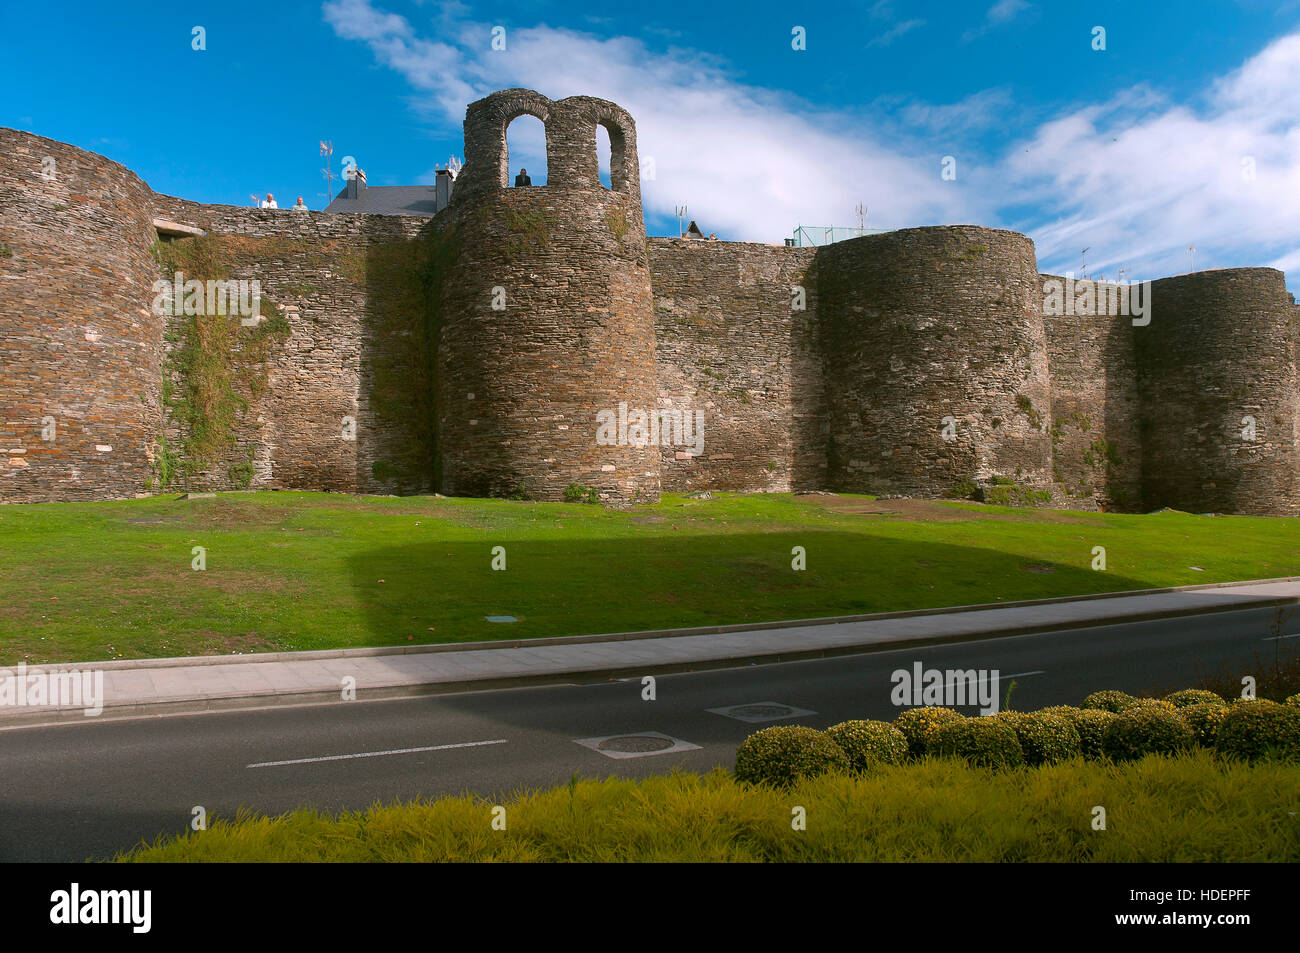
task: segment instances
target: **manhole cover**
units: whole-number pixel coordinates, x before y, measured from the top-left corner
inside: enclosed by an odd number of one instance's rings
[[[634,733],[573,740],[577,743],[609,759],[629,759],[700,750],[700,746],[656,731],[646,731]]]
[[[711,708],[706,711],[744,722],[755,723],[815,715],[816,712],[776,702],[767,701],[735,705],[722,708]]]
[[[729,714],[737,717],[748,718],[783,718],[792,714],[794,710],[787,706],[778,705],[754,704],[756,705],[743,705],[731,709]]]
[[[608,738],[598,744],[597,750],[625,753],[637,753],[662,751],[674,747],[675,741],[670,738],[647,735],[629,735]]]

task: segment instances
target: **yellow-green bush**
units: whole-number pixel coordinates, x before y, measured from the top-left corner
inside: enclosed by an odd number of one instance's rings
[[[996,717],[965,718],[945,721],[939,727],[930,749],[931,753],[941,756],[962,758],[972,765],[994,768],[1016,767],[1023,763],[1022,747],[1016,733],[1009,722]]]
[[[739,747],[736,754],[735,776],[738,781],[773,785],[780,787],[787,786],[802,778],[813,777],[831,771],[847,771],[849,766],[848,756],[826,733],[809,727],[793,725],[781,725],[763,729],[748,737]]]
[[[1004,720],[1017,736],[1026,764],[1037,765],[1067,760],[1081,755],[1081,738],[1071,718],[1059,713],[1041,711],[1032,713],[1004,712],[994,717]]]
[[[1198,749],[1179,758],[1151,757],[1121,764],[1069,762],[1032,769],[993,771],[945,758],[886,767],[866,775],[824,775],[783,790],[738,783],[725,772],[588,780],[546,790],[522,791],[491,800],[470,796],[453,796],[328,815],[305,809],[282,816],[209,817],[209,828],[143,846],[119,859],[162,862],[784,862],[1300,862],[1300,826],[1285,814],[1300,784],[1300,765],[1276,762],[1215,761],[1212,753]],[[1093,807],[1107,805],[1107,830],[1092,830]],[[806,809],[806,830],[792,830],[792,807]],[[506,830],[493,829],[494,805],[505,807]]]
[[[1105,755],[1117,761],[1136,759],[1148,754],[1174,755],[1185,751],[1194,745],[1195,738],[1191,728],[1173,706],[1147,705],[1134,705],[1119,713],[1106,729],[1102,739],[1102,748]]]
[[[869,720],[853,720],[840,723],[827,729],[826,734],[845,752],[852,770],[861,772],[869,771],[882,764],[899,764],[908,756],[908,739],[894,726],[884,722]]]
[[[939,728],[945,723],[963,718],[961,714],[952,709],[930,706],[909,709],[900,714],[892,724],[908,739],[909,753],[912,757],[922,757],[936,738]]]
[[[1080,736],[1080,750],[1084,758],[1092,760],[1104,757],[1103,741],[1106,730],[1118,716],[1115,712],[1099,709],[1083,709],[1074,720],[1074,725]]]
[[[1284,760],[1300,760],[1300,708],[1262,699],[1250,700],[1239,699],[1232,704],[1218,729],[1215,745],[1219,752],[1252,761],[1273,758]]]
[[[1182,709],[1199,704],[1208,704],[1225,706],[1229,703],[1215,692],[1199,689],[1185,689],[1168,694],[1165,699],[1176,707]]]
[[[1221,703],[1206,703],[1194,704],[1180,709],[1180,714],[1192,729],[1198,743],[1204,747],[1215,747],[1218,730],[1231,708],[1220,699]]]
[[[1136,699],[1124,692],[1113,690],[1104,690],[1089,694],[1083,701],[1081,707],[1085,709],[1092,709],[1108,711],[1118,713],[1130,707],[1135,703]]]

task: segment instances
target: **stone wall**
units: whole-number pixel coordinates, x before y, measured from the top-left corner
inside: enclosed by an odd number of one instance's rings
[[[1117,307],[1109,314],[1082,314],[1072,305],[1067,313],[1045,313],[1051,395],[1050,409],[1054,480],[1059,484],[1065,506],[1084,509],[1131,510],[1140,509],[1142,452],[1139,422],[1141,403],[1137,377],[1135,339],[1150,327],[1134,327],[1132,314],[1120,314]],[[1068,285],[1062,276],[1041,275],[1042,282],[1060,282],[1062,292],[1081,287]],[[1119,286],[1101,285],[1105,300],[1120,299]]]
[[[148,187],[128,169],[105,158],[50,139],[0,128],[0,502],[125,498],[146,492],[150,475],[152,447],[159,423],[161,321],[148,310],[154,267],[148,250],[154,240]]]
[[[1295,356],[1295,309],[1290,304],[1282,273],[1269,267],[1202,271],[1152,282],[1152,324],[1136,337],[1144,453],[1142,478],[1144,508],[1168,507],[1198,512],[1295,514],[1300,506],[1296,365]],[[1246,439],[1247,417],[1253,421],[1254,439]]]
[[[1008,480],[1026,492],[1051,496],[1050,402],[1041,293],[1032,242],[1021,234],[970,226],[910,229],[849,240],[821,248],[817,256],[819,307],[826,358],[826,403],[830,411],[827,488],[850,492],[923,496],[965,495],[972,485],[989,486],[995,479]]]
[[[424,340],[424,300],[420,282],[428,219],[396,216],[347,215],[202,205],[159,195],[154,202],[160,217],[209,230],[230,278],[256,280],[290,325],[287,338],[275,341],[252,394],[245,381],[234,384],[248,408],[239,414],[232,445],[218,458],[181,477],[177,485],[201,489],[257,488],[320,489],[354,492],[426,492],[432,490],[432,404],[431,355]],[[186,317],[171,317],[168,325],[167,350],[174,357]],[[171,446],[184,446],[181,428],[173,419],[167,431]],[[185,384],[172,359],[172,384],[178,391]]]
[[[634,123],[617,105],[583,96],[558,101],[511,89],[470,105],[465,123],[467,160],[449,207],[433,219],[208,206],[154,193],[121,165],[61,143],[0,129],[0,502],[120,498],[156,491],[165,472],[173,489],[296,488],[372,493],[432,492],[559,499],[575,483],[613,504],[655,499],[663,489],[769,491],[821,489],[934,497],[984,492],[990,499],[1088,508],[1300,514],[1300,324],[1279,272],[1267,268],[1200,272],[1153,283],[1151,324],[1135,327],[1128,315],[1047,314],[1031,241],[1020,234],[968,226],[909,229],[815,248],[645,238]],[[260,283],[275,319],[256,329],[232,325],[197,350],[199,322],[151,310],[161,257]],[[637,446],[633,432],[601,444],[598,416],[621,408],[703,422],[701,454],[686,443]],[[548,186],[506,188],[505,124],[527,112],[547,125]],[[231,413],[201,459],[195,397],[216,379]],[[613,189],[600,186],[594,149],[598,124],[611,131]],[[154,217],[204,229],[208,235],[155,244]]]
[[[662,447],[661,467],[664,490],[680,491],[703,489],[774,491],[817,489],[824,484],[827,417],[823,392],[823,356],[818,337],[815,285],[809,274],[816,251],[758,244],[651,238],[648,243],[655,308],[659,407],[683,413],[701,412],[703,425],[702,454],[683,446]],[[805,291],[801,301],[791,289],[796,287]]]

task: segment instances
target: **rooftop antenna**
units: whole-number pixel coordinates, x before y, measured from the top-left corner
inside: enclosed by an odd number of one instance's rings
[[[1118,268],[1118,278],[1120,283],[1124,283],[1125,277],[1129,272],[1128,268],[1123,267]]]
[[[1081,262],[1080,279],[1087,279],[1086,264],[1086,254],[1089,249],[1090,251],[1090,246],[1081,250]]]
[[[678,222],[678,229],[679,237],[683,236],[682,225],[683,218],[688,212],[688,207],[684,205],[675,207],[675,212]]]
[[[1194,258],[1196,250],[1195,245],[1189,245],[1188,248],[1190,263],[1190,271],[1194,271]]]
[[[867,206],[860,202],[857,205],[855,210],[859,218],[859,232],[865,232],[865,221],[868,211]]]
[[[320,154],[326,163],[326,167],[321,170],[326,182],[326,192],[324,195],[327,205],[333,198],[332,182],[336,177],[331,168],[331,159],[334,148],[331,140],[319,142]]]

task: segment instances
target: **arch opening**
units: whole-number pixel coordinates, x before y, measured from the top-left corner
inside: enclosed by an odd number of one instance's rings
[[[611,161],[611,139],[608,129],[602,124],[598,124],[596,128],[596,148],[598,172],[598,180],[603,187],[612,190]]]
[[[548,172],[548,150],[546,125],[542,119],[529,113],[522,113],[507,122],[505,130],[505,148],[502,161],[500,186],[505,187],[515,187],[522,169],[527,169],[528,184],[534,187],[546,185]]]
[[[606,120],[600,120],[597,125],[597,153],[600,183],[615,192],[625,192],[629,190],[625,137],[622,129],[616,123]],[[602,153],[602,145],[608,150]]]

